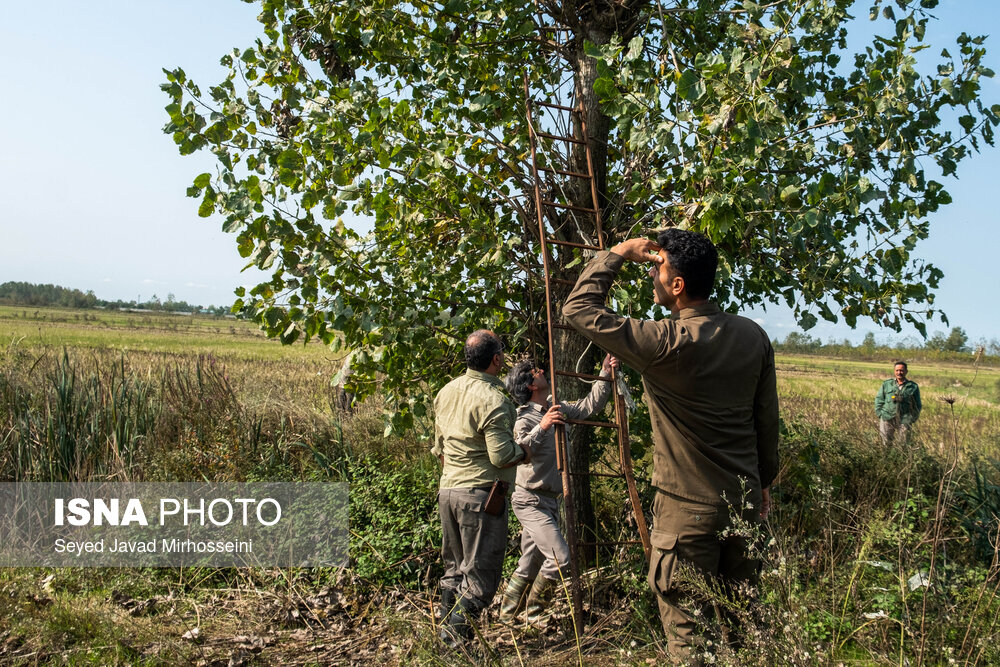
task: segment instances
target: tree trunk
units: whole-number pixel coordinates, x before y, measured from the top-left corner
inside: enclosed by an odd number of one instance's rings
[[[573,115],[572,135],[583,136],[582,122],[585,126],[590,152],[589,165],[586,147],[580,144],[571,144],[568,169],[578,173],[593,173],[598,207],[603,211],[603,222],[609,219],[607,188],[609,119],[602,111],[594,92],[597,71],[596,62],[584,54],[585,41],[600,45],[608,44],[617,30],[626,41],[635,28],[634,19],[638,14],[635,2],[611,3],[600,0],[579,3],[543,2],[557,24],[571,26],[573,35],[569,48],[569,65],[573,71],[575,102],[583,104],[584,116]],[[575,332],[558,330],[554,337],[555,357],[553,366],[561,370],[576,370],[578,365],[581,372],[592,373],[604,353]],[[571,485],[578,543],[596,541],[596,521],[589,476],[573,476]],[[577,214],[576,221],[563,227],[555,223],[555,236],[562,240],[596,245],[602,242],[607,246],[616,242],[613,230],[605,223],[603,238],[599,238],[596,221]],[[595,433],[592,427],[573,428],[569,454],[570,468],[575,472],[589,472],[594,461],[593,448]],[[586,179],[563,179],[562,183],[570,204],[589,209],[594,206],[594,195]],[[575,400],[583,397],[589,390],[589,385],[573,378],[557,377],[557,399]],[[557,250],[550,257],[553,273],[571,280],[580,274],[582,264],[567,270],[566,266],[573,257],[573,252]],[[564,324],[560,310],[571,288],[558,284],[552,284],[556,320]],[[593,561],[595,550],[591,547],[579,551],[581,567]]]
[[[575,81],[575,96],[584,109],[582,118],[589,141],[590,165],[584,145],[574,145],[570,158],[570,170],[584,174],[592,169],[597,196],[597,205],[602,208],[606,207],[607,165],[607,143],[610,124],[609,119],[602,113],[593,91],[597,74],[595,62],[583,53],[583,40],[578,39],[576,44]],[[576,538],[578,543],[595,542],[597,535],[596,519],[592,497],[591,480],[589,476],[573,476],[571,486],[576,522]],[[576,332],[559,331],[557,354],[561,368],[574,371],[578,364],[582,372],[591,373],[604,352],[593,346],[587,348],[588,342]],[[595,438],[594,428],[576,427],[572,432],[568,458],[571,470],[578,472],[590,472],[594,459],[592,449]],[[568,193],[574,205],[590,209],[594,204],[589,184],[584,179],[575,179],[574,186]],[[573,400],[583,397],[590,388],[586,383],[562,377],[560,393],[564,398]],[[595,551],[593,547],[581,547],[578,552],[582,567],[594,561]],[[610,34],[591,30],[586,36],[592,43],[603,44],[610,40]],[[600,242],[595,218],[591,219],[589,228],[582,230],[591,237],[585,241],[596,244]],[[574,136],[583,136],[579,116],[574,116]],[[558,297],[559,311],[569,291],[563,290]]]

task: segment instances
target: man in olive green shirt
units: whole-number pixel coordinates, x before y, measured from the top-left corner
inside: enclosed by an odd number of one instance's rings
[[[908,368],[905,361],[897,361],[894,365],[894,378],[884,381],[875,399],[875,410],[880,420],[879,431],[883,444],[890,445],[894,439],[902,444],[907,444],[912,425],[918,420],[922,408],[919,387],[914,381],[907,379]]]
[[[767,516],[770,506],[769,487],[778,471],[778,408],[773,350],[765,332],[751,320],[722,312],[708,300],[714,283],[718,257],[714,245],[703,235],[671,228],[659,235],[657,243],[641,238],[629,240],[597,255],[584,270],[563,308],[564,318],[587,338],[641,373],[651,421],[654,446],[653,485],[656,489],[649,582],[656,595],[671,654],[686,661],[700,661],[693,649],[703,640],[695,621],[697,615],[710,616],[712,607],[706,600],[689,601],[675,576],[680,565],[701,573],[734,598],[742,584],[756,584],[760,563],[749,555],[747,541],[738,535],[723,536],[734,511],[751,524]],[[605,304],[610,286],[625,261],[650,263],[655,302],[671,310],[671,318],[657,321],[626,318],[608,309]]]
[[[515,479],[515,465],[531,460],[530,446],[515,444],[512,433],[517,413],[497,375],[503,366],[503,350],[500,340],[491,331],[479,330],[468,336],[464,350],[468,367],[465,374],[449,382],[435,397],[435,437],[432,451],[443,464],[438,498],[442,532],[442,553],[445,571],[440,583],[442,608],[442,640],[454,646],[472,636],[470,624],[492,600],[499,584],[507,539],[507,510],[506,495],[497,515],[485,511],[485,502],[496,480],[509,484]]]

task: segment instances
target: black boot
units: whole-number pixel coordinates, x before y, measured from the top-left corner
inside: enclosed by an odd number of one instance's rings
[[[455,606],[456,600],[456,593],[455,589],[449,588],[441,588],[440,591],[441,598],[439,611],[437,620],[442,623],[445,621],[452,612]]]
[[[440,639],[451,648],[458,648],[473,638],[474,633],[471,623],[478,617],[480,610],[472,601],[463,597],[441,625]]]

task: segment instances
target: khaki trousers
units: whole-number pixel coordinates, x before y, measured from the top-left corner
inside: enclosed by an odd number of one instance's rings
[[[482,507],[489,493],[489,489],[468,488],[446,488],[438,491],[439,512],[442,526],[442,555],[445,571],[440,581],[440,588],[455,590],[456,600],[468,599],[477,613],[489,605],[495,594],[500,582],[507,538],[508,514],[506,505],[497,517],[482,511]]]
[[[908,443],[911,425],[902,423],[898,415],[890,420],[880,419],[879,426],[879,431],[883,444],[888,446],[893,443],[894,439],[897,443],[904,445]]]
[[[559,500],[538,494],[518,486],[511,498],[513,510],[522,525],[521,548],[522,554],[514,575],[527,580],[532,580],[539,576],[559,581],[568,576],[569,548],[560,528],[559,521]]]
[[[760,562],[748,556],[746,539],[739,537],[720,538],[720,533],[731,524],[729,506],[707,505],[681,499],[658,492],[653,502],[654,523],[651,535],[652,550],[648,575],[648,582],[657,599],[661,621],[668,638],[668,650],[675,659],[698,662],[693,650],[704,641],[703,631],[698,627],[714,616],[714,608],[707,596],[692,585],[684,585],[679,574],[685,568],[708,583],[721,588],[723,593],[730,596],[734,595],[741,584],[755,585],[759,577]],[[746,511],[747,520],[757,520],[758,508]],[[723,628],[734,619],[722,618]]]

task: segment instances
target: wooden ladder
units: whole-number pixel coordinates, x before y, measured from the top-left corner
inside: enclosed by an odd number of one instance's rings
[[[583,590],[581,576],[580,548],[590,546],[641,545],[647,562],[650,550],[649,533],[633,473],[628,427],[628,412],[619,384],[620,369],[613,370],[611,379],[574,371],[565,367],[555,344],[557,330],[573,331],[555,310],[553,284],[575,285],[576,279],[555,274],[557,267],[552,255],[553,247],[584,251],[600,251],[605,249],[605,240],[589,142],[582,103],[567,105],[533,99],[525,77],[524,87],[526,115],[531,153],[534,196],[544,273],[549,375],[553,405],[559,402],[559,379],[570,377],[590,381],[609,381],[613,383],[614,403],[613,417],[607,421],[566,419],[566,423],[581,427],[614,429],[618,438],[618,469],[610,472],[590,470],[573,470],[567,453],[566,429],[558,428],[555,433],[557,465],[561,473],[565,508],[566,536],[570,552],[571,595],[573,619],[578,635],[583,631]],[[639,539],[612,541],[578,541],[572,484],[574,476],[624,478]],[[543,192],[542,173],[564,178],[566,183],[588,184],[592,204],[588,207],[573,205],[555,192]],[[538,157],[541,148],[560,144],[565,147],[575,144],[584,146],[586,155],[586,172],[574,171],[555,160]],[[593,221],[597,239],[587,239],[581,231],[579,240],[572,240],[572,235],[561,231],[563,238],[558,238],[545,221],[561,219],[566,217],[585,216]],[[541,112],[569,116],[564,128],[579,128],[579,136],[566,136],[544,131],[538,121]]]

